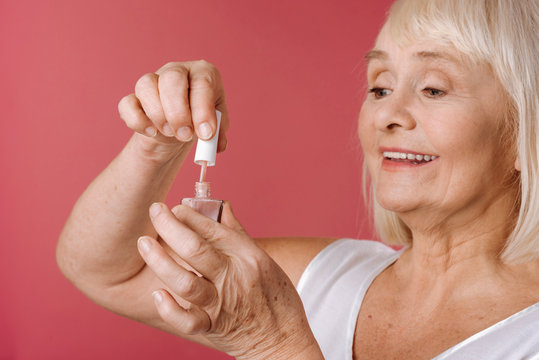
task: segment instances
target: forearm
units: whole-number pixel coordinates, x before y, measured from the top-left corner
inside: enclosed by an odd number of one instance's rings
[[[145,265],[136,248],[136,239],[143,234],[155,235],[155,231],[152,226],[148,214],[148,209],[151,203],[164,200],[178,171],[188,153],[191,143],[180,145],[172,155],[166,145],[160,148],[136,133],[121,152],[109,165],[89,186],[76,203],[60,237],[57,249],[57,256],[59,265],[64,274],[79,287],[84,287],[87,283],[109,285],[122,282],[136,274]]]

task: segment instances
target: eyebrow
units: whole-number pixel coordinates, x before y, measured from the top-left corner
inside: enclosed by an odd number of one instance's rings
[[[423,60],[439,60],[456,63],[460,62],[453,56],[446,52],[430,51],[420,51],[416,53],[415,52],[414,57]],[[374,49],[366,53],[364,58],[368,63],[373,60],[389,60],[389,55],[386,51]]]
[[[428,51],[421,51],[414,54],[414,57],[416,57],[420,59],[441,60],[455,63],[459,63],[458,59],[457,58],[446,52]]]
[[[374,59],[381,60],[387,60],[389,57],[388,53],[384,51],[375,49],[374,49],[372,50],[371,50],[365,54],[364,58],[367,62],[367,63]]]

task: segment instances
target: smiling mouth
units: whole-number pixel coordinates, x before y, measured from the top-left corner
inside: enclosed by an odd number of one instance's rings
[[[405,162],[410,163],[416,165],[424,164],[434,160],[438,157],[434,155],[416,154],[407,153],[399,152],[390,152],[388,151],[383,153],[384,158],[391,161],[400,162]]]

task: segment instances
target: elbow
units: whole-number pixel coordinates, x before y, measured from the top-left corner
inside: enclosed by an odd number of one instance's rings
[[[76,279],[76,270],[74,264],[73,258],[70,254],[69,249],[66,243],[68,242],[63,231],[58,240],[56,247],[56,259],[57,265],[60,271],[70,282],[74,283]]]
[[[70,280],[70,273],[68,267],[68,260],[66,254],[65,248],[64,248],[62,236],[60,236],[56,246],[56,262],[58,267],[60,271],[64,276]]]

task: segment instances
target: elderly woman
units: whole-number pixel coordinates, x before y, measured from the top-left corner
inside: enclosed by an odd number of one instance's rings
[[[139,80],[134,92],[120,101],[119,113],[135,134],[120,154],[80,197],[58,243],[58,263],[67,277],[96,303],[115,312],[244,359],[341,359],[348,358],[529,359],[539,356],[539,99],[538,33],[539,7],[538,0],[404,0],[395,2],[373,48],[367,55],[369,91],[359,117],[359,135],[363,148],[376,226],[384,242],[406,245],[400,252],[374,241],[293,238],[251,240],[226,204],[220,224],[182,205],[169,210],[162,202],[195,137],[211,138],[216,131],[215,107],[223,112],[219,148],[225,150],[228,121],[223,89],[216,69],[206,62],[171,63]]]

